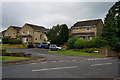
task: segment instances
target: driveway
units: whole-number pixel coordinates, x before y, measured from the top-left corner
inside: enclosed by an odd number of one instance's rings
[[[42,56],[47,58],[48,60],[49,61],[38,63],[34,63],[18,65],[7,66],[3,66],[3,78],[114,78],[118,76],[118,72],[119,62],[117,58],[103,57],[83,57],[73,56],[58,54],[48,52],[46,49],[32,48],[30,49],[8,49],[8,50],[16,52],[20,52],[22,51],[26,53],[30,53],[35,56]]]

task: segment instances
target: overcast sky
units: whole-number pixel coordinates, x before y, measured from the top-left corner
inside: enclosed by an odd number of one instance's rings
[[[66,24],[70,27],[75,23],[78,21],[94,19],[96,19],[100,18],[104,20],[104,18],[108,10],[113,6],[115,2],[33,2],[3,2],[2,5],[2,24],[0,24],[0,26],[4,29],[8,28],[10,25],[22,27],[25,23],[30,23],[43,26],[47,28],[50,28],[55,25],[60,24]],[[1,9],[1,4],[0,7]]]

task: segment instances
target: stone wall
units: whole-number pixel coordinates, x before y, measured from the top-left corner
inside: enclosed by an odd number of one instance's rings
[[[99,50],[99,54],[100,53],[108,57],[116,57],[117,56],[117,52],[106,48]]]

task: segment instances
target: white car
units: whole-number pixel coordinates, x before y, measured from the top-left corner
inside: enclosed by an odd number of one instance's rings
[[[52,43],[49,47],[49,50],[61,50],[63,48],[61,47],[56,46],[58,45],[53,44]]]

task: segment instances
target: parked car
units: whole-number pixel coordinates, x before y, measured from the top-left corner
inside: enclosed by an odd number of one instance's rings
[[[29,47],[27,48],[34,48],[33,44],[29,44],[25,46]]]
[[[38,44],[37,47],[39,48],[43,48],[45,46],[42,44]]]
[[[53,44],[52,43],[49,47],[49,50],[61,50],[63,48],[61,47],[56,46],[58,45]]]
[[[49,49],[50,43],[41,43],[43,44],[43,48]]]

